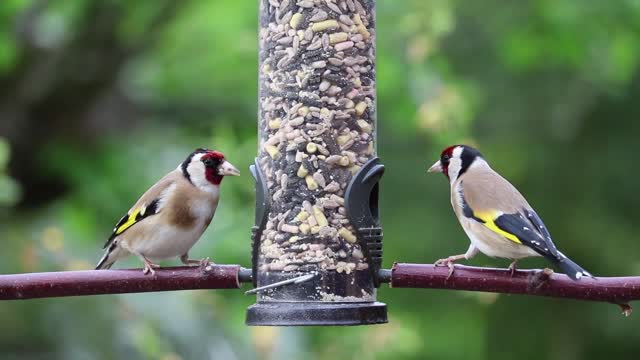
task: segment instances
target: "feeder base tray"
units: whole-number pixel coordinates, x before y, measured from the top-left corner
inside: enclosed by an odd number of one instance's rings
[[[383,324],[388,322],[386,304],[378,302],[360,303],[331,303],[309,302],[258,302],[247,309],[246,324],[250,326],[350,326]]]

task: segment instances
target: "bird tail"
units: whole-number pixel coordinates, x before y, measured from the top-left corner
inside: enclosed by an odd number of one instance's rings
[[[578,280],[583,277],[589,277],[593,278],[593,275],[592,275],[577,264],[571,260],[562,253],[558,252],[560,259],[556,262],[561,271],[574,280]]]
[[[114,242],[107,250],[96,266],[94,270],[110,269],[113,265],[118,259],[117,252],[117,246]]]

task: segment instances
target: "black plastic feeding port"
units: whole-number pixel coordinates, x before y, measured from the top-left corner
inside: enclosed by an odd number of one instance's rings
[[[262,172],[257,164],[250,168],[256,179],[257,204],[256,209],[256,225],[253,229],[253,275],[255,289],[251,291],[258,294],[258,302],[247,310],[246,325],[263,326],[345,325],[365,325],[387,323],[387,308],[385,304],[376,301],[376,289],[379,285],[378,274],[382,260],[382,232],[378,216],[378,183],[384,172],[384,167],[377,158],[373,158],[362,167],[351,180],[345,194],[345,204],[350,222],[356,227],[357,244],[363,253],[367,266],[360,266],[366,270],[343,272],[334,270],[323,270],[316,266],[309,266],[306,272],[303,267],[291,272],[260,270],[261,241],[270,211],[269,192]]]

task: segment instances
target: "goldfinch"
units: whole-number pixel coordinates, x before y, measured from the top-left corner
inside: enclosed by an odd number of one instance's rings
[[[192,153],[173,171],[168,174],[147,190],[116,226],[103,248],[107,250],[95,269],[108,269],[118,260],[132,254],[140,258],[144,264],[144,274],[155,274],[154,268],[160,267],[153,262],[178,256],[185,265],[208,263],[208,259],[198,260],[189,259],[188,252],[201,236],[212,220],[219,201],[219,186],[225,176],[239,176],[239,171],[227,161],[222,153],[206,149],[197,149]]]
[[[513,260],[509,267],[514,273],[518,259],[534,256],[542,256],[549,260],[575,281],[584,276],[593,276],[568,258],[555,247],[549,232],[540,218],[526,200],[515,187],[490,167],[478,150],[465,145],[456,145],[447,148],[442,152],[439,160],[429,168],[427,172],[442,172],[449,179],[451,192],[451,204],[460,223],[472,243],[465,254],[452,256],[437,261],[436,265],[448,265],[452,273],[454,261],[473,258],[479,251],[490,257],[506,258]]]

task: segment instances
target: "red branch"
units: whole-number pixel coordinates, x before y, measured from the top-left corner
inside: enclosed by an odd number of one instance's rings
[[[627,316],[631,311],[628,301],[640,300],[640,277],[583,278],[577,282],[561,274],[555,274],[546,268],[544,272],[540,270],[517,271],[512,277],[510,270],[502,269],[472,267],[456,265],[454,274],[448,279],[449,269],[432,265],[395,263],[389,278],[389,270],[383,270],[384,277],[381,281],[390,281],[391,288],[428,288],[475,291],[542,296],[614,303],[620,305]],[[156,275],[144,275],[140,269],[120,270],[78,271],[0,275],[0,300],[8,300],[110,294],[203,289],[238,289],[241,282],[251,281],[250,269],[242,269],[237,265],[213,265],[205,268],[197,267],[178,267],[156,269]]]
[[[512,278],[510,270],[504,269],[484,268],[456,265],[453,275],[448,279],[449,271],[448,267],[437,267],[433,265],[395,263],[392,270],[390,286],[394,288],[429,288],[519,294],[608,302],[621,305],[626,314],[630,312],[629,301],[640,300],[640,277],[615,277],[583,278],[575,282],[565,275],[553,273],[550,269],[538,270],[517,271]]]
[[[202,289],[236,289],[240,287],[239,275],[240,265],[212,265],[205,268],[197,267],[177,267],[156,269],[156,275],[144,275],[141,269],[119,270],[98,270],[0,275],[0,300],[7,300],[108,294],[132,293]]]

